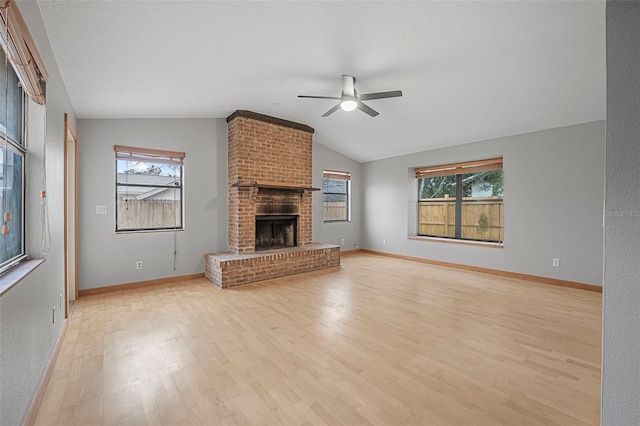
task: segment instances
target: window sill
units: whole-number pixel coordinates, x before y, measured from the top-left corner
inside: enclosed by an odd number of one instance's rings
[[[6,271],[0,276],[0,297],[7,293],[11,289],[34,270],[41,264],[44,263],[45,259],[41,259],[28,259]]]
[[[491,242],[477,241],[467,240],[463,240],[444,238],[421,236],[417,236],[408,236],[408,239],[413,240],[421,241],[440,242],[452,244],[469,245],[483,247],[496,248],[503,249],[503,243]]]
[[[181,229],[150,229],[128,230],[116,230],[116,235],[125,234],[131,234],[154,233],[177,232],[181,232],[185,230],[184,228],[179,228]]]

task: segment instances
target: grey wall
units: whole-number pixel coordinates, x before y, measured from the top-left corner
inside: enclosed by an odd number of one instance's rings
[[[605,124],[601,121],[513,136],[413,154],[363,164],[363,232],[365,248],[402,255],[482,267],[598,285],[602,284],[602,216],[604,169]],[[416,234],[417,222],[417,183],[413,171],[415,167],[491,158],[499,156],[504,157],[504,249],[428,241],[409,240],[407,236]],[[560,258],[560,267],[552,267],[552,258]],[[386,239],[388,244],[382,245],[382,239]]]
[[[203,272],[202,254],[227,250],[227,127],[223,119],[84,119],[78,121],[80,172],[79,195],[79,289],[86,289]],[[182,151],[186,152],[184,181],[185,231],[177,232],[178,258],[177,270],[173,271],[173,232],[115,234],[115,181],[114,144],[141,147]],[[321,188],[323,168],[352,171],[352,221],[344,223],[322,223],[322,198],[320,190],[313,195],[313,237],[315,241],[339,244],[345,238],[344,250],[351,249],[361,240],[360,222],[361,164],[318,144],[314,144],[313,159],[313,185]],[[107,205],[108,215],[95,215],[96,205]],[[136,270],[135,263],[138,259],[143,261],[144,270]]]
[[[60,307],[60,295],[64,290],[63,224],[64,206],[63,176],[64,164],[64,113],[68,113],[75,127],[75,117],[44,28],[36,1],[18,1],[18,5],[50,76],[47,87],[46,124],[47,156],[47,189],[52,241],[51,249],[44,263],[0,298],[0,425],[19,425],[24,420],[54,345],[61,332],[63,323],[63,311]],[[30,256],[43,257],[35,244],[38,220],[42,174],[42,146],[45,109],[30,102],[28,114],[28,134],[26,213],[27,251]],[[56,306],[56,322],[52,323],[52,309]]]
[[[356,246],[361,244],[362,239],[361,234],[362,212],[361,207],[362,181],[361,164],[318,143],[313,143],[313,187],[322,188],[323,170],[334,170],[351,172],[351,222],[323,222],[323,200],[322,191],[315,191],[313,195],[313,241],[340,245],[342,251],[353,250]],[[340,243],[344,238],[344,244]]]
[[[204,272],[203,253],[227,250],[226,127],[224,120],[206,119],[93,119],[78,121],[79,154],[79,289],[86,289]],[[176,232],[177,246],[177,265],[174,271],[174,232],[115,233],[115,144],[136,147],[182,151],[186,154],[183,182],[184,188],[185,230]],[[97,205],[107,206],[108,215],[95,215]],[[136,271],[135,262],[142,259],[144,268]]]
[[[640,3],[627,1],[607,2],[607,119],[604,273],[602,385],[602,425],[636,425],[640,423],[640,202]]]

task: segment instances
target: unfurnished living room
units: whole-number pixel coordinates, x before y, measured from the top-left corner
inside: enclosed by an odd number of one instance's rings
[[[640,91],[640,1],[213,1],[5,0],[0,7],[0,209],[0,425],[640,425]]]

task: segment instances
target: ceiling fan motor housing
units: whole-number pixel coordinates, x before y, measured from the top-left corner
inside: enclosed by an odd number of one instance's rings
[[[356,93],[355,92],[355,77],[348,75],[342,75],[342,87],[343,85],[342,94],[342,98],[346,97],[355,98]]]

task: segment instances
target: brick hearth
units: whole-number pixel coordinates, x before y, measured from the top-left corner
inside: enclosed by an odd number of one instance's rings
[[[227,118],[228,128],[228,192],[229,218],[228,231],[229,251],[225,253],[211,253],[205,255],[205,276],[221,288],[324,268],[340,266],[340,251],[338,246],[312,243],[312,138],[314,130],[309,126],[247,111],[236,111]],[[256,252],[256,215],[281,216],[293,216],[297,219],[296,247],[268,250]]]
[[[272,250],[250,254],[218,253],[205,256],[205,277],[221,288],[264,280],[326,268],[340,266],[340,250],[338,246],[326,244],[312,243],[301,247]]]

